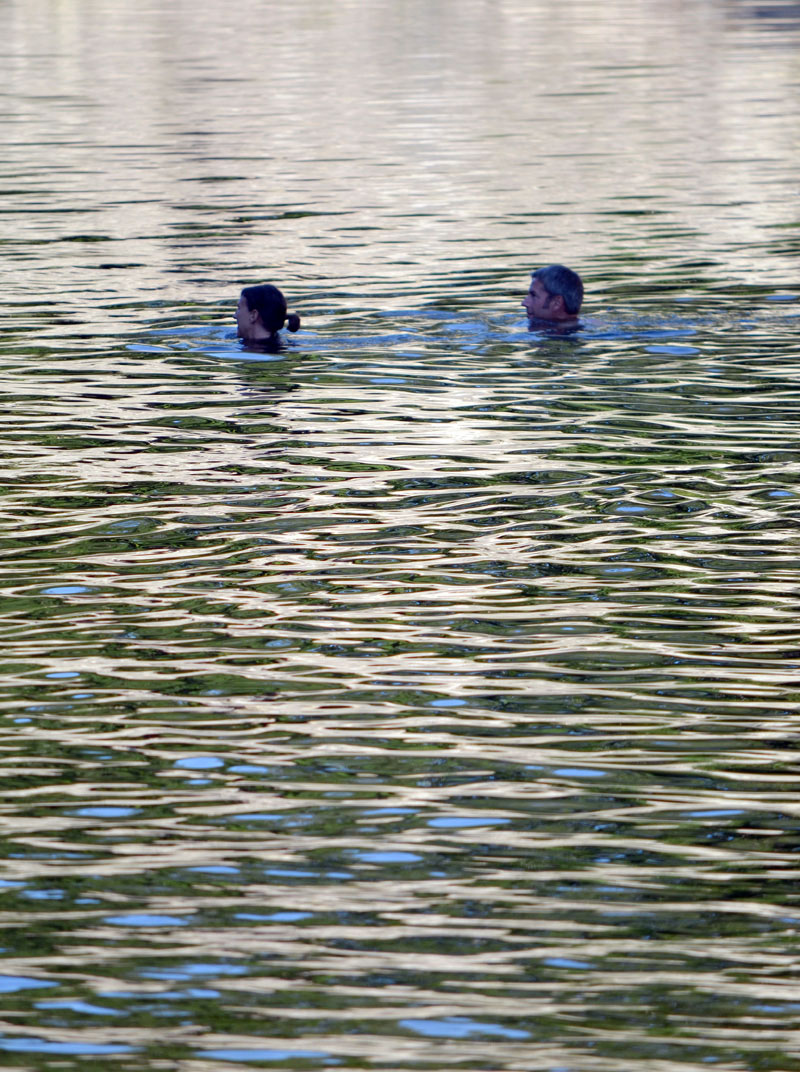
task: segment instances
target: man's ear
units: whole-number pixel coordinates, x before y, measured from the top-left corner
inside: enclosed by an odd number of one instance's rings
[[[562,295],[558,294],[553,297],[553,304],[557,313],[560,317],[566,318],[568,315],[565,305],[564,299]]]

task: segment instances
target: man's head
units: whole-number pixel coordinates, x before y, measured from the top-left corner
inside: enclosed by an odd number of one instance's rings
[[[583,298],[583,285],[579,275],[559,263],[532,272],[531,286],[522,303],[526,310],[529,320],[551,321],[562,322],[575,320],[579,312]]]

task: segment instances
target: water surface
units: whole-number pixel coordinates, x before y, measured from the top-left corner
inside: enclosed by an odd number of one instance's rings
[[[241,1067],[685,1072],[800,1069],[798,958],[799,461],[797,4],[787,3],[410,3],[173,4],[10,0],[0,7],[2,91],[0,374],[4,399],[0,603],[3,796],[0,1062],[9,1067],[222,1070]],[[567,338],[527,331],[520,306],[531,268],[557,259],[576,266],[587,281],[583,331]],[[238,289],[258,280],[279,283],[304,322],[279,356],[244,352],[232,333]]]

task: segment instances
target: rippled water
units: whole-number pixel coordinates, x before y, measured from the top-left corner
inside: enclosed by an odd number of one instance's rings
[[[2,378],[2,803],[0,1064],[5,1067],[221,1070],[237,1067],[576,1072],[800,1069],[798,922],[800,351],[798,337],[800,7],[793,3],[496,0],[254,3],[7,0],[1,4],[0,371]],[[555,259],[575,265],[586,277],[585,329],[569,338],[528,333],[519,305],[531,268]],[[234,338],[233,309],[242,284],[269,280],[281,284],[304,323],[279,356],[247,353]]]

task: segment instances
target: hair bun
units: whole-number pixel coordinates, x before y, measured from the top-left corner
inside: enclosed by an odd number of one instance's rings
[[[297,332],[300,326],[300,318],[296,313],[292,313],[287,316],[287,327],[290,332]]]

